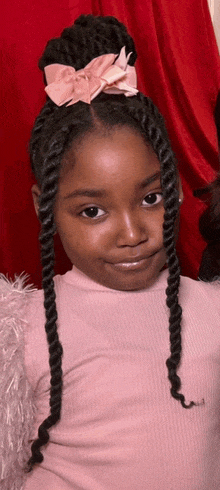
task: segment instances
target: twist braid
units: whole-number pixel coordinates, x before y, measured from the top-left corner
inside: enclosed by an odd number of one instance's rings
[[[48,125],[48,120],[54,111],[54,105],[49,99],[45,105],[36,119],[34,127],[32,131],[29,149],[31,157],[31,168],[40,184],[42,179],[39,170],[39,166],[34,163],[38,161],[37,155],[38,157],[39,148],[41,148],[41,138],[43,129],[46,122]]]
[[[171,383],[171,393],[174,398],[180,401],[184,408],[191,408],[195,403],[190,401],[189,405],[186,404],[184,395],[178,392],[180,390],[181,384],[180,378],[177,374],[177,369],[180,362],[181,352],[182,348],[181,343],[181,329],[182,309],[178,301],[178,296],[180,281],[180,271],[179,262],[176,254],[175,239],[175,223],[179,207],[178,199],[179,195],[178,194],[176,176],[171,170],[169,165],[169,161],[172,157],[169,150],[164,151],[164,159],[162,160],[164,167],[162,174],[162,184],[164,199],[164,207],[165,211],[164,216],[163,234],[164,238],[164,245],[166,252],[169,272],[168,281],[168,285],[166,290],[167,300],[167,305],[170,310],[169,324],[170,338],[170,348],[171,354],[166,363],[168,370],[168,377]]]
[[[68,133],[62,130],[50,144],[49,150],[44,162],[42,176],[43,180],[41,190],[39,213],[39,218],[41,222],[41,231],[40,235],[41,251],[42,275],[42,284],[44,292],[44,303],[46,319],[45,327],[49,349],[49,361],[51,377],[50,400],[50,415],[43,421],[38,430],[38,437],[33,443],[31,449],[32,455],[28,463],[28,470],[30,471],[35,463],[41,463],[44,457],[40,451],[40,447],[48,442],[49,438],[48,430],[59,420],[61,409],[62,383],[62,346],[60,343],[57,330],[57,320],[56,297],[54,287],[54,246],[53,237],[55,230],[54,214],[53,210],[58,187],[58,182],[60,161],[60,157],[66,144]]]

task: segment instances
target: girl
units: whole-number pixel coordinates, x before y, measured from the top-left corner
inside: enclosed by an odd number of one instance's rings
[[[33,188],[34,204],[41,223],[42,291],[26,291],[18,278],[14,285],[2,279],[2,310],[6,319],[2,329],[4,363],[2,380],[1,403],[8,406],[2,413],[2,489],[20,489],[25,472],[22,466],[27,439],[31,438],[32,444],[24,486],[25,490],[191,490],[217,490],[220,486],[220,392],[219,385],[220,363],[220,324],[219,287],[181,277],[175,250],[176,230],[182,195],[175,162],[162,117],[150,99],[137,92],[134,63],[136,59],[135,45],[124,26],[112,17],[94,17],[89,15],[78,18],[73,27],[64,30],[60,38],[49,42],[40,61],[40,68],[44,70],[48,99],[35,123],[30,144],[32,168],[38,182]],[[65,250],[73,265],[72,271],[54,278],[54,259],[53,236],[57,231],[60,236]],[[32,402],[35,406],[33,428],[31,422],[33,415]]]

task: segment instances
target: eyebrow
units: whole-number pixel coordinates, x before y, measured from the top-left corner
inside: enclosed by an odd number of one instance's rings
[[[105,197],[106,195],[106,191],[101,189],[79,189],[77,190],[72,192],[68,194],[63,198],[66,199],[77,197],[79,196],[96,197]]]
[[[74,191],[64,196],[64,199],[68,199],[80,196],[95,197],[101,198],[102,197],[106,197],[107,194],[105,190],[101,189],[91,189],[83,188]],[[137,185],[138,190],[139,189],[143,189],[152,183],[160,178],[161,172],[159,171],[145,179],[144,181]]]
[[[144,180],[142,183],[138,184],[138,186],[136,186],[140,189],[143,189],[155,181],[161,178],[161,172],[159,171],[157,172]]]

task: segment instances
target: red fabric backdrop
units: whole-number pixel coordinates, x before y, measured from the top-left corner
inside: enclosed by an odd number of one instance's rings
[[[0,177],[0,270],[10,276],[25,271],[30,274],[33,282],[40,285],[40,267],[38,242],[37,238],[39,227],[33,208],[30,190],[32,179],[29,167],[27,147],[31,128],[45,97],[42,82],[42,76],[37,67],[37,62],[48,39],[59,34],[64,27],[71,24],[77,16],[83,13],[114,15],[126,24],[135,41],[139,57],[137,67],[140,90],[151,97],[165,116],[172,144],[178,158],[185,199],[181,212],[181,229],[178,247],[183,273],[195,278],[197,273],[204,244],[198,232],[198,218],[204,206],[192,196],[192,191],[210,181],[218,167],[216,131],[213,114],[220,83],[220,71],[219,56],[206,0],[102,0],[61,0],[11,1],[2,5],[1,25],[1,39],[3,58],[1,116],[2,135]],[[63,272],[70,266],[57,239],[57,272]]]

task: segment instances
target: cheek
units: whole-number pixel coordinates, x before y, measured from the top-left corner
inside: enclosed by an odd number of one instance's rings
[[[70,216],[68,216],[64,219],[60,219],[58,214],[56,218],[56,223],[57,231],[59,235],[65,251],[68,256],[83,256],[91,254],[95,251],[102,247],[106,240],[105,233],[102,232],[99,227],[86,225],[86,223],[73,218]]]
[[[149,228],[150,226],[152,236],[154,236],[156,240],[162,244],[163,242],[163,233],[164,213],[164,209],[160,210],[159,210],[155,213],[153,213],[151,219],[149,219],[148,224]]]
[[[66,213],[58,213],[58,211],[55,215],[56,228],[66,253],[68,253],[71,248],[80,248],[81,234],[78,233],[76,228],[73,223],[71,217],[67,215],[64,214]]]

